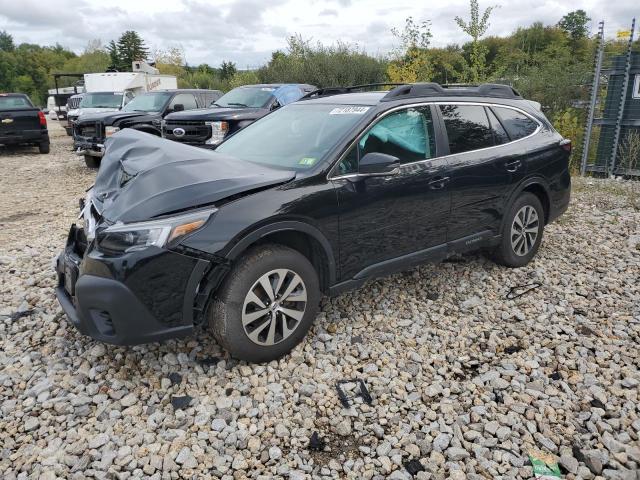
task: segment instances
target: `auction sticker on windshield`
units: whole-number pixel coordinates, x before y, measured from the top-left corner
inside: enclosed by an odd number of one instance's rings
[[[300,165],[307,166],[311,166],[316,163],[317,159],[313,157],[304,157],[297,163]]]
[[[332,115],[350,114],[361,115],[368,111],[371,107],[361,106],[346,106],[342,107],[337,107],[330,111],[329,114]]]

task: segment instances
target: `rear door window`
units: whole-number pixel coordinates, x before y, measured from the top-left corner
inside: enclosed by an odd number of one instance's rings
[[[516,140],[530,135],[535,132],[538,127],[538,123],[526,115],[516,110],[502,107],[492,107],[492,108],[498,117],[512,140]]]
[[[489,147],[494,146],[494,136],[484,107],[477,105],[440,105],[440,109],[443,117],[448,138],[450,154],[457,154]]]

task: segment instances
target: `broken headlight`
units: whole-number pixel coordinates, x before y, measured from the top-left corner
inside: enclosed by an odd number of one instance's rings
[[[162,247],[175,244],[186,236],[201,228],[218,209],[209,209],[197,212],[150,221],[131,223],[117,223],[103,230],[97,234],[97,241],[101,250],[105,251],[122,253],[142,250],[151,246]]]

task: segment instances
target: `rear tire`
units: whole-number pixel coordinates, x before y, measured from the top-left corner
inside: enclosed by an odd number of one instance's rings
[[[208,312],[210,326],[219,344],[235,358],[252,362],[266,362],[281,358],[302,341],[316,317],[321,296],[318,275],[309,260],[297,251],[284,246],[272,244],[253,248],[237,261],[213,299]]]
[[[84,158],[86,166],[93,169],[95,168],[99,168],[100,164],[100,158],[89,155],[84,155]]]
[[[48,154],[50,151],[50,142],[46,141],[48,142],[41,142],[38,146],[40,155],[41,154]]]
[[[526,266],[533,258],[539,249],[543,235],[545,214],[542,205],[538,197],[531,193],[525,192],[520,195],[511,206],[504,218],[502,232],[502,238],[500,243],[493,252],[493,258],[495,262],[511,268]]]

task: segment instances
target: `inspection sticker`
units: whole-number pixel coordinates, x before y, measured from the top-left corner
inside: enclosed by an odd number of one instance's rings
[[[329,114],[332,115],[350,114],[361,115],[368,111],[370,107],[364,106],[346,106],[342,107],[337,107],[330,111]]]
[[[303,157],[298,163],[300,164],[298,165],[311,166],[316,163],[317,159],[313,157]]]

